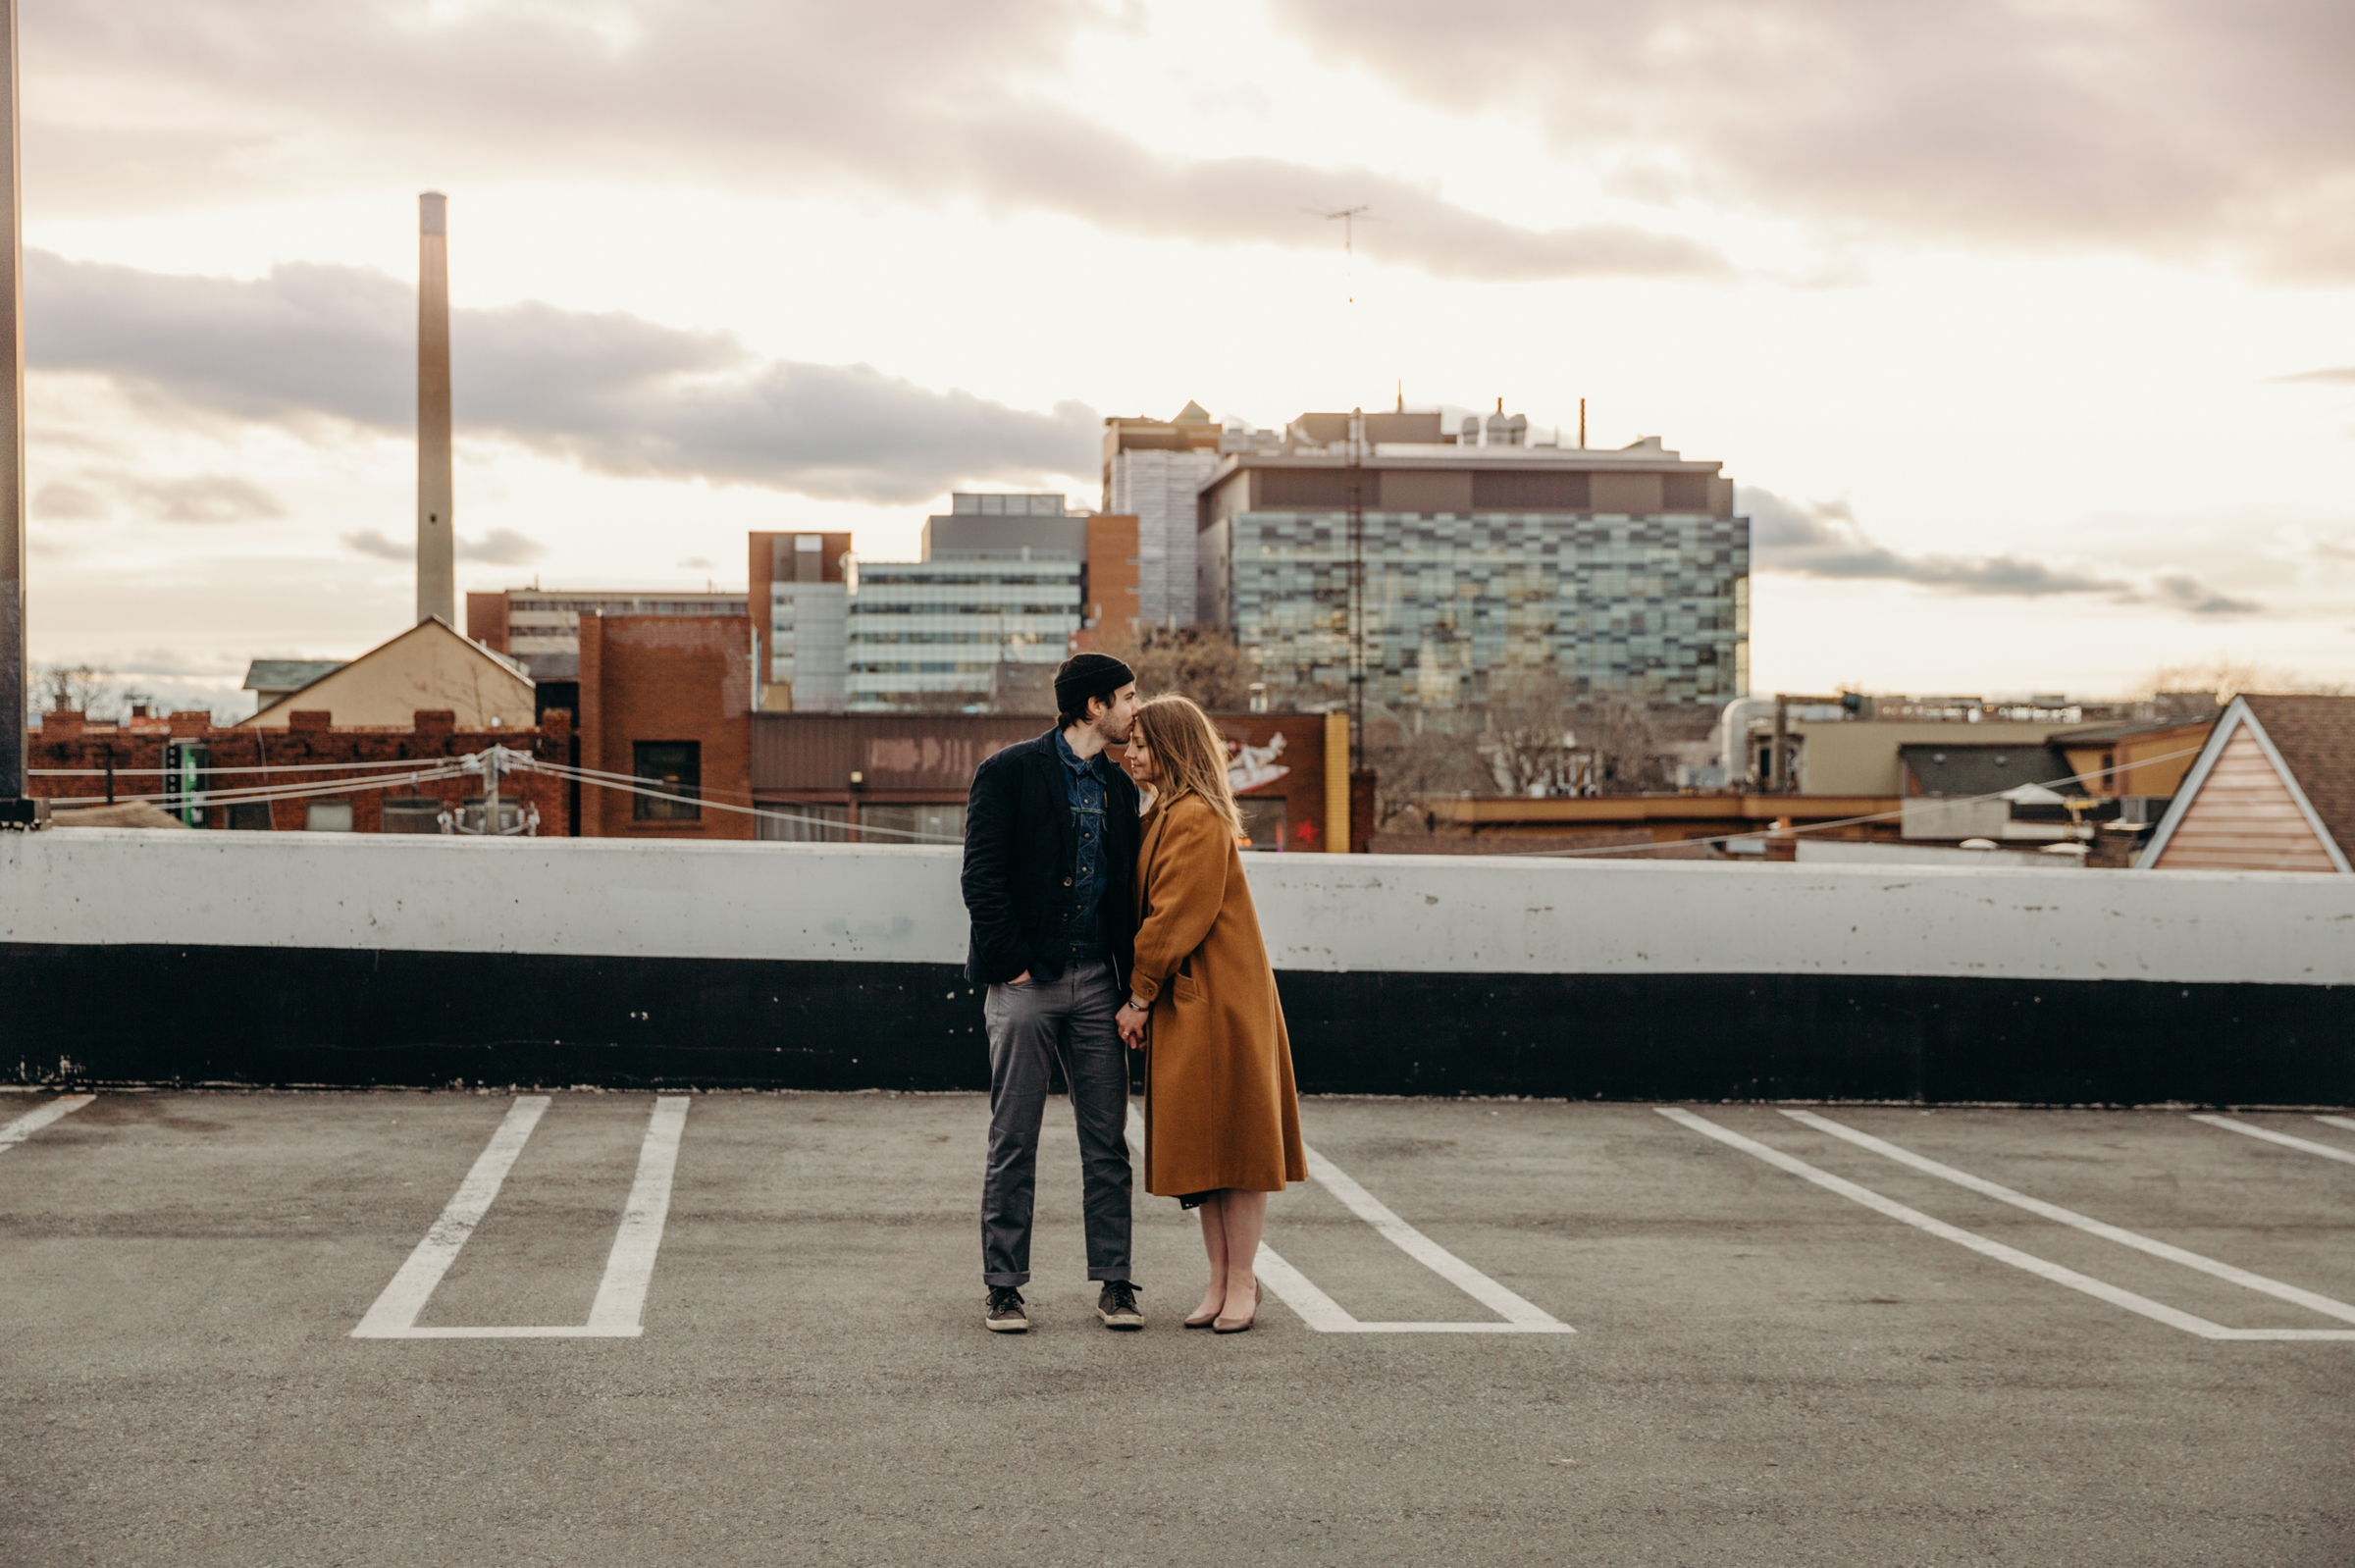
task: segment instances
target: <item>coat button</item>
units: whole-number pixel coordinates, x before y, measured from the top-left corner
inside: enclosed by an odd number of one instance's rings
[[[1067,876],[1064,880],[1064,885],[1068,887],[1073,885],[1073,878]]]

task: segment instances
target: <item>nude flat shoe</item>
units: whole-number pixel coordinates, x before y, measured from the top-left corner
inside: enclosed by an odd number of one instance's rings
[[[1249,1331],[1255,1324],[1257,1310],[1264,1297],[1264,1282],[1255,1279],[1253,1310],[1251,1316],[1240,1319],[1230,1319],[1223,1316],[1215,1318],[1212,1324],[1213,1332],[1220,1334],[1235,1333]]]

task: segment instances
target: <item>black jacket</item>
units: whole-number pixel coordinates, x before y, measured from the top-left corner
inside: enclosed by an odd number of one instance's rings
[[[971,923],[967,978],[977,983],[1003,983],[1027,970],[1040,979],[1062,974],[1065,956],[1048,950],[1076,862],[1077,842],[1066,772],[1051,730],[1039,738],[999,751],[977,768],[968,798],[961,886]],[[1139,793],[1124,772],[1113,766],[1106,792],[1105,884],[1099,908],[1100,935],[1119,981],[1124,984],[1133,966],[1135,865],[1139,843]]]

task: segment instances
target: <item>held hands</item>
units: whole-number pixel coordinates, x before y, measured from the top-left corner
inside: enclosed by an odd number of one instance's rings
[[[1131,1049],[1142,1049],[1145,1044],[1150,1012],[1132,998],[1116,1014],[1116,1027],[1123,1041]]]

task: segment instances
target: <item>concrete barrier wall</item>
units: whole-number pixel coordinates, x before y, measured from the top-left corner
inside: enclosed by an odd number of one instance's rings
[[[2355,1098],[2355,877],[1295,855],[1246,858],[1306,1087],[1336,1090],[1703,1097],[1788,1094],[1930,1099],[2342,1103]],[[90,831],[0,836],[0,1063],[18,1076],[300,1082],[575,1081],[934,1087],[985,1085],[977,994],[959,977],[967,932],[953,849]]]

